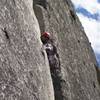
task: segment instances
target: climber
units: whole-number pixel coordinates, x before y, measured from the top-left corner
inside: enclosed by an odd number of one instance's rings
[[[46,51],[49,63],[50,67],[51,74],[52,73],[58,73],[60,70],[60,63],[59,56],[57,52],[56,46],[54,45],[53,40],[51,37],[51,34],[47,32],[43,32],[41,35],[41,40],[43,44],[43,46]]]
[[[59,55],[58,55],[56,46],[55,46],[52,37],[51,39],[51,34],[47,32],[45,32],[41,34],[41,40],[43,44],[43,48],[44,48],[47,54],[48,60],[49,62],[51,75],[53,83],[54,88],[55,100],[64,100],[62,99],[63,97],[61,87],[61,82],[63,79],[62,78],[60,64]]]

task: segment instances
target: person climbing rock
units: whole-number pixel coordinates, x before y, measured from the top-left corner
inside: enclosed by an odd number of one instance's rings
[[[41,34],[41,40],[43,44],[43,47],[46,51],[48,59],[49,62],[51,75],[53,83],[55,94],[55,100],[64,100],[62,99],[63,97],[62,95],[61,92],[62,94],[61,89],[61,79],[62,81],[61,76],[61,72],[60,63],[59,56],[57,52],[57,49],[53,42],[53,39],[51,38],[51,34],[47,32],[45,32]]]
[[[51,74],[55,73],[58,74],[56,73],[60,71],[60,64],[59,55],[58,55],[56,47],[53,42],[53,39],[51,39],[51,34],[47,32],[45,32],[41,34],[41,40],[43,44],[43,46],[46,51],[49,63],[51,72]]]

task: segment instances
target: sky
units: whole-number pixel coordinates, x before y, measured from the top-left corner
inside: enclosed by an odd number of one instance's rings
[[[87,36],[88,36],[89,40],[90,41],[96,56],[97,60],[100,66],[100,0],[72,0],[73,3],[75,7],[76,11],[77,14],[83,26]]]

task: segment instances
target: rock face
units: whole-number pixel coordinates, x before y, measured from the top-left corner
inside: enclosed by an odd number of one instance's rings
[[[52,82],[50,74],[50,72],[47,58],[46,56],[44,60],[44,57],[41,52],[41,49],[42,45],[40,39],[40,30],[35,16],[33,10],[33,4],[32,0],[1,0],[0,3],[0,100],[54,100],[54,96]]]
[[[74,11],[72,3],[68,0],[11,0],[0,0],[0,100],[100,100],[100,93],[97,74],[96,62],[95,57],[87,37],[85,34],[83,29]],[[51,75],[46,53],[42,48],[42,44],[40,38],[40,33],[45,31],[49,31],[52,35],[59,54],[61,65],[61,80],[60,82],[62,99],[55,99],[55,93]]]

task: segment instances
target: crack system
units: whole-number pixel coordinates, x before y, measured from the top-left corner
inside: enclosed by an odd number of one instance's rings
[[[53,83],[54,92],[55,100],[64,100],[63,97],[62,89],[61,82],[62,81],[61,74],[61,70],[60,66],[61,68],[60,63],[59,56],[57,52],[57,48],[55,46],[56,50],[56,52],[57,56],[56,54],[58,61],[56,59],[56,64],[54,64],[54,65],[50,63],[49,58],[47,53],[47,55],[49,63],[51,76]],[[45,31],[45,26],[43,12],[42,10],[45,9],[43,10],[47,10],[47,8],[46,4],[47,4],[46,0],[34,0],[33,4],[33,8],[36,16],[39,23],[41,33]]]

